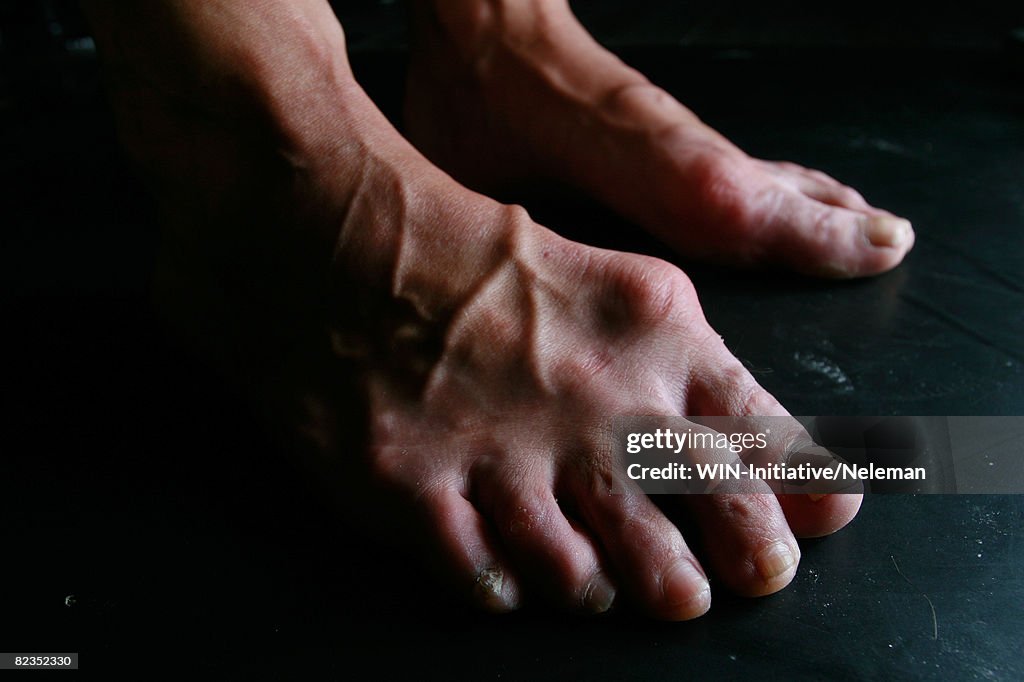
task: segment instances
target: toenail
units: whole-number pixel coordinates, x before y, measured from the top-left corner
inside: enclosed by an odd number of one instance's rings
[[[808,496],[812,502],[818,502],[828,496],[828,494],[817,494],[809,493]]]
[[[593,613],[602,613],[608,610],[613,604],[616,594],[615,588],[606,575],[602,572],[598,572],[592,579],[584,592],[583,603],[583,607],[587,610]]]
[[[754,560],[755,565],[763,580],[769,582],[789,571],[798,562],[789,544],[783,541],[779,541],[770,545],[759,553]]]
[[[863,227],[865,235],[872,246],[894,248],[906,243],[912,232],[911,224],[905,219],[887,216],[873,216],[865,219]]]
[[[666,601],[670,606],[679,607],[691,604],[703,606],[710,598],[710,586],[706,578],[690,559],[680,559],[664,574],[662,582],[662,590]]]

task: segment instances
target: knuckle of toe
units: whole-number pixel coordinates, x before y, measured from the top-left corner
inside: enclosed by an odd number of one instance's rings
[[[738,415],[753,416],[764,416],[774,414],[776,403],[773,397],[757,384],[746,369],[741,367],[737,371],[735,379],[736,411]]]
[[[668,110],[673,112],[682,108],[680,104],[664,90],[648,82],[636,82],[615,89],[605,97],[603,104],[604,111],[617,118],[635,118],[639,116],[647,116]]]
[[[500,513],[505,531],[512,536],[523,536],[535,532],[545,521],[545,515],[542,505],[532,501],[518,501],[507,505]]]
[[[372,485],[384,490],[400,493],[403,498],[417,500],[428,498],[438,491],[452,484],[452,475],[444,469],[433,465],[437,462],[436,453],[431,450],[406,443],[399,444],[387,443],[375,443],[367,446],[365,450],[366,456],[365,469]]]
[[[610,492],[615,484],[616,465],[612,444],[607,442],[595,443],[579,450],[566,459],[564,474],[571,478],[574,485],[589,499],[598,498]]]
[[[616,297],[629,312],[630,321],[634,323],[657,322],[677,315],[684,310],[692,310],[696,297],[694,288],[688,277],[676,267],[660,259],[637,256],[630,260],[629,266],[621,270],[614,279]]]
[[[778,410],[777,401],[757,383],[746,368],[737,360],[733,359],[717,371],[717,376],[708,385],[711,392],[715,394],[716,402],[725,409],[726,413],[720,416],[765,416],[777,414]]]
[[[459,515],[456,508],[457,503],[455,498],[445,494],[438,488],[429,488],[422,491],[420,495],[416,496],[413,501],[415,510],[420,517],[428,520],[435,530],[440,533],[455,536],[459,535],[460,528]]]
[[[774,413],[774,399],[754,380],[746,369],[738,363],[727,371],[728,375],[726,384],[731,396],[732,411],[735,415],[746,416],[750,415],[761,416]]]
[[[809,236],[821,244],[829,244],[837,241],[841,233],[841,227],[839,222],[837,222],[835,209],[831,207],[822,206],[814,216],[812,223],[813,229]]]
[[[720,219],[732,225],[748,225],[751,221],[751,205],[749,188],[745,188],[744,178],[748,174],[744,169],[742,163],[725,155],[717,153],[709,153],[696,158],[693,164],[694,185],[709,207],[713,207]]]
[[[715,500],[718,512],[734,525],[739,528],[751,528],[759,526],[772,517],[773,512],[769,505],[769,496],[737,493],[716,495]]]
[[[837,191],[837,196],[841,203],[848,205],[855,205],[861,203],[863,200],[862,196],[859,192],[852,188],[847,186],[841,186]]]

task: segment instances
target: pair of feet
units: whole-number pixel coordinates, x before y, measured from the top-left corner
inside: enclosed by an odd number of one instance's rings
[[[800,553],[795,537],[826,535],[845,525],[860,507],[857,495],[718,494],[681,499],[705,541],[699,561],[678,529],[639,489],[614,494],[609,425],[614,415],[786,415],[784,408],[755,382],[706,322],[688,277],[665,261],[573,243],[536,224],[518,207],[500,205],[455,180],[483,189],[526,179],[546,179],[577,186],[689,256],[742,265],[781,265],[806,273],[843,277],[876,274],[897,265],[914,242],[909,223],[868,205],[855,191],[816,171],[750,158],[592,40],[563,2],[483,0],[415,1],[415,38],[406,109],[410,143],[394,130],[353,80],[345,60],[343,33],[323,7],[245,20],[279,38],[272,52],[250,58],[254,73],[292,68],[263,112],[276,136],[266,151],[278,173],[255,173],[264,161],[246,125],[211,124],[218,112],[169,125],[180,144],[153,145],[135,136],[136,155],[147,164],[171,222],[168,269],[197,339],[221,338],[221,349],[293,418],[329,483],[364,519],[397,519],[458,591],[495,612],[510,610],[533,598],[595,614],[624,599],[661,619],[692,619],[710,608],[709,573],[740,594],[755,596],[778,591],[794,577]],[[150,115],[135,102],[135,121]]]

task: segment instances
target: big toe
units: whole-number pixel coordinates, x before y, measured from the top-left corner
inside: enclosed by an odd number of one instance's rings
[[[785,178],[777,178],[757,203],[766,207],[759,220],[769,257],[806,274],[842,278],[868,276],[888,271],[898,265],[914,245],[915,233],[909,221],[869,205],[859,193],[822,173],[802,169],[799,173],[789,172]]]

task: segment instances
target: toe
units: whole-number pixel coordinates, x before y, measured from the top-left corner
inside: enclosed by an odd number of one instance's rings
[[[715,538],[706,549],[712,567],[734,590],[747,595],[767,594],[783,588],[794,577],[799,557],[799,549],[794,537],[817,537],[835,532],[851,521],[859,509],[862,495],[849,493],[820,496],[801,494],[772,495],[766,484],[759,484],[762,489],[757,494],[747,490],[740,494],[689,495],[684,502],[692,510],[705,538]],[[690,381],[690,395],[687,405],[688,413],[696,415],[733,415],[739,417],[789,417],[788,412],[766,391],[760,386],[717,336],[711,336]],[[811,441],[797,421],[792,420],[785,442],[801,436]],[[715,493],[723,493],[727,490],[720,486]]]
[[[481,507],[485,509],[511,561],[524,581],[548,597],[553,603],[590,613],[600,613],[608,610],[616,598],[616,587],[604,569],[598,550],[584,531],[569,521],[554,496],[550,481],[541,476],[527,480],[522,477],[492,471],[488,473],[489,483],[479,483]]]
[[[688,393],[682,406],[686,415],[696,416],[789,417],[789,413],[773,396],[760,386],[739,360],[729,351],[721,337],[709,330],[706,339],[702,345],[701,354],[692,365],[688,385]]]
[[[873,213],[877,211],[865,200],[861,194],[852,188],[837,182],[826,182],[814,176],[802,176],[797,180],[796,185],[803,194],[823,204],[865,213]]]
[[[868,213],[881,212],[870,205],[859,192],[824,173],[789,162],[762,161],[764,168],[805,195],[825,204]]]
[[[881,212],[866,212],[829,204],[782,188],[776,213],[768,218],[769,228],[765,231],[767,246],[773,258],[807,274],[835,277],[857,277],[881,273],[898,265],[914,244],[914,233],[909,221]]]
[[[744,195],[755,209],[742,215],[761,227],[751,235],[760,241],[765,259],[783,264],[806,274],[844,278],[877,274],[897,266],[913,245],[914,233],[909,221],[872,206],[854,189],[821,172],[786,162],[752,160],[753,167],[762,171],[748,173],[746,177],[760,177],[760,191]]]
[[[471,503],[454,490],[426,494],[420,501],[425,531],[433,537],[440,552],[443,574],[456,582],[456,590],[483,608],[497,613],[515,610],[520,604],[520,591],[518,580],[507,563],[498,553],[486,521]]]
[[[749,492],[685,496],[684,503],[693,513],[705,541],[704,549],[715,575],[721,578],[731,590],[745,596],[761,596],[775,592],[785,587],[795,575],[800,556],[799,548],[776,498],[764,485],[760,493]],[[727,483],[717,489],[723,490]]]
[[[575,473],[569,477],[568,488],[581,517],[601,543],[616,574],[632,599],[656,617],[668,620],[685,620],[700,616],[709,609],[711,599],[710,586],[702,568],[685,543],[679,531],[650,500],[646,495],[632,487],[627,487],[624,492],[612,491],[606,476],[589,477]]]

